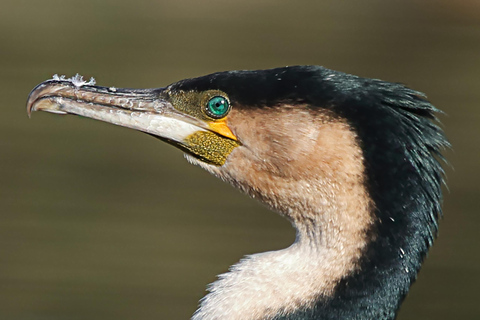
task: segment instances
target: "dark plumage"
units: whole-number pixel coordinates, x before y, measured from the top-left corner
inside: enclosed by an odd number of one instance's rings
[[[285,316],[279,316],[275,319],[348,319],[392,319],[408,291],[437,232],[437,221],[441,213],[443,170],[438,159],[443,159],[440,152],[449,145],[441,129],[433,121],[438,110],[426,100],[424,95],[400,84],[359,77],[317,66],[297,66],[261,71],[240,71],[222,72],[198,78],[184,80],[172,85],[173,89],[202,91],[215,88],[227,92],[231,100],[246,108],[260,108],[285,104],[306,104],[311,108],[327,108],[336,115],[347,120],[356,131],[364,154],[368,190],[375,204],[375,225],[371,232],[372,241],[366,249],[361,262],[361,270],[342,281],[332,299],[319,301],[314,309],[304,310]]]

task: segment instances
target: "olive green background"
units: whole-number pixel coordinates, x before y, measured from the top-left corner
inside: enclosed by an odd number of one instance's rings
[[[30,320],[59,319],[189,319],[209,282],[246,254],[286,247],[294,240],[294,231],[288,223],[259,204],[184,160],[181,152],[145,134],[88,119],[39,113],[27,118],[25,104],[29,91],[37,84],[55,74],[94,76],[99,85],[122,87],[159,87],[184,78],[233,69],[259,69],[298,64],[317,64],[350,73],[404,83],[427,94],[433,103],[447,113],[440,117],[454,149],[446,153],[454,169],[447,169],[449,190],[445,197],[445,216],[441,223],[440,235],[401,310],[399,319],[480,319],[479,179],[480,131],[480,4],[479,0],[357,1],[291,1],[269,0],[215,1],[137,1],[1,0],[0,8],[0,319]]]

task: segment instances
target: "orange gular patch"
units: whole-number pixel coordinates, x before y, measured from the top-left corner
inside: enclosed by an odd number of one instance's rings
[[[213,132],[217,133],[222,136],[226,137],[235,141],[238,141],[237,137],[236,137],[228,126],[227,123],[226,118],[223,119],[218,121],[210,122],[209,122],[208,126]]]

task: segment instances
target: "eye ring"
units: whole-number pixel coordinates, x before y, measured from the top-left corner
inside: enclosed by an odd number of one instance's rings
[[[231,108],[229,101],[226,97],[220,96],[215,96],[211,98],[210,98],[206,104],[205,109],[206,114],[210,117],[214,119],[220,119],[226,116],[229,112]]]

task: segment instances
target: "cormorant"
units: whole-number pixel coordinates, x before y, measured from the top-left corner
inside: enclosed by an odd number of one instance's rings
[[[441,208],[443,174],[441,150],[449,145],[442,131],[435,123],[437,109],[428,102],[423,94],[396,83],[358,77],[317,66],[294,66],[266,70],[221,72],[177,82],[163,88],[151,89],[125,89],[95,86],[94,80],[86,81],[78,75],[69,79],[57,76],[38,85],[30,94],[27,105],[28,113],[39,110],[63,114],[75,114],[139,130],[162,139],[184,151],[187,159],[260,201],[289,220],[296,229],[296,241],[286,249],[247,256],[212,284],[192,320],[253,320],[362,319],[381,320],[394,319],[401,303],[415,279],[425,256],[435,237]]]

